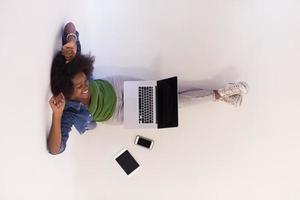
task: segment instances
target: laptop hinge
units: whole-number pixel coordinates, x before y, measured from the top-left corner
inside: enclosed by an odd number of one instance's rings
[[[156,123],[157,125],[159,120],[158,119],[159,116],[158,113],[159,108],[158,110],[158,88],[159,87],[155,86],[155,106],[156,110],[155,108],[156,112]]]

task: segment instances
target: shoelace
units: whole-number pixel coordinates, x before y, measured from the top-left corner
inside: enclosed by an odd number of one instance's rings
[[[241,105],[242,100],[242,96],[238,95],[233,95],[233,96],[222,98],[223,101],[232,105],[237,106],[237,107]]]

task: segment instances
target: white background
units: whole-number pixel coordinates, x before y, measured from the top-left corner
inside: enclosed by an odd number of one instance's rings
[[[0,144],[0,200],[42,199],[47,200],[92,200],[149,199],[254,200],[300,200],[300,140],[299,131],[300,95],[299,75],[300,59],[300,2],[296,0],[131,0],[44,1],[32,0],[26,1],[0,0],[0,13],[1,121]],[[79,29],[83,52],[96,55],[95,78],[115,74],[124,74],[153,79],[177,75],[181,80],[196,81],[200,86],[215,88],[232,81],[245,80],[250,84],[250,93],[246,96],[240,109],[218,102],[205,103],[180,109],[180,127],[175,129],[155,130],[126,130],[119,126],[98,125],[97,129],[80,136],[75,129],[71,132],[66,151],[62,155],[54,156],[47,153],[46,138],[51,122],[51,110],[47,102],[51,95],[49,84],[51,62],[55,51],[60,48],[62,26],[69,21],[73,21]],[[134,176],[128,178],[112,158],[122,147],[127,147],[142,167]],[[154,149],[149,151],[134,145],[133,141],[137,134],[155,139]]]

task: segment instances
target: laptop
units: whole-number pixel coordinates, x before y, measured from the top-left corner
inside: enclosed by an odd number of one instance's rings
[[[157,81],[124,81],[124,128],[163,128],[178,127],[178,99],[177,76]]]

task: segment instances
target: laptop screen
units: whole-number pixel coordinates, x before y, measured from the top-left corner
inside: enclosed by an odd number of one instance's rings
[[[165,79],[158,81],[157,80],[156,97],[156,105],[157,103],[156,109],[156,113],[158,128],[178,127],[178,94],[177,81],[177,77],[170,77],[172,78]]]

